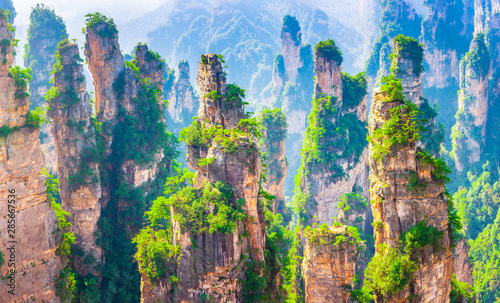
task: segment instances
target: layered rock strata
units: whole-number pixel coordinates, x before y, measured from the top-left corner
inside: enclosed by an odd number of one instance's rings
[[[2,46],[2,63],[0,67],[0,124],[3,130],[8,130],[0,139],[0,192],[2,202],[0,209],[0,250],[4,255],[4,262],[0,268],[1,276],[10,278],[0,281],[0,290],[2,301],[8,303],[33,301],[56,303],[60,302],[56,295],[56,281],[63,266],[61,258],[55,254],[60,240],[57,217],[52,209],[46,193],[46,177],[41,175],[44,164],[44,159],[39,140],[39,130],[26,123],[29,107],[29,98],[25,86],[19,86],[18,81],[27,83],[27,79],[19,78],[19,74],[9,72],[10,68],[14,69],[13,38],[5,16],[0,15],[0,40],[11,42]]]
[[[349,235],[345,227],[332,227],[323,229],[314,229],[306,233],[304,249],[304,257],[302,265],[302,272],[304,280],[304,284],[305,302],[351,302],[350,295],[347,286],[353,287],[353,283],[356,273],[356,264],[358,257],[358,243],[356,239]]]
[[[30,24],[28,30],[28,40],[26,45],[24,65],[31,68],[33,72],[33,78],[29,86],[30,98],[31,102],[30,107],[32,109],[39,107],[46,107],[46,103],[44,99],[46,92],[51,86],[50,81],[52,68],[55,62],[55,54],[59,43],[66,35],[66,28],[63,20],[54,13],[54,11],[43,5],[37,4],[32,10],[30,17]],[[49,124],[43,123],[40,136],[41,143],[41,147],[45,157],[45,167],[51,172],[56,173],[57,156],[54,141]]]
[[[60,194],[63,208],[71,213],[72,230],[76,237],[75,245],[84,251],[83,259],[75,260],[74,265],[81,276],[85,276],[93,265],[86,265],[82,260],[92,255],[100,264],[101,256],[101,248],[96,245],[97,222],[101,214],[101,206],[99,200],[101,196],[101,186],[99,178],[98,155],[94,126],[91,121],[92,111],[89,95],[86,90],[86,83],[77,45],[66,40],[60,44],[58,51],[60,68],[54,74],[53,85],[54,97],[48,100],[50,107],[47,115],[51,120],[52,133],[55,140],[58,157],[57,170],[60,183]]]

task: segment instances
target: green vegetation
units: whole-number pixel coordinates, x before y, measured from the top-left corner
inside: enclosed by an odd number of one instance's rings
[[[500,212],[497,212],[496,217],[492,223],[482,230],[475,240],[469,240],[471,247],[469,253],[469,257],[474,265],[473,277],[474,283],[474,289],[478,302],[496,302],[500,296],[500,273],[498,264],[500,263],[500,249],[498,236],[500,233]]]
[[[40,129],[43,122],[48,122],[46,115],[45,109],[41,107],[29,111],[27,115],[25,123],[26,123],[26,126],[37,129]]]
[[[44,54],[54,54],[57,49],[57,42],[62,40],[66,35],[66,27],[61,17],[57,16],[53,10],[43,4],[37,4],[32,10],[30,16],[30,22],[27,33],[27,42],[24,46],[24,65],[30,67],[36,74],[44,72],[55,63],[54,57],[44,57]],[[48,86],[48,83],[35,78],[35,81],[31,84],[30,89],[32,93],[37,91],[38,87],[43,86]],[[35,93],[31,99],[32,106],[37,107],[42,105],[42,96]],[[42,49],[33,47],[42,40],[51,42],[46,43],[42,54]]]
[[[318,56],[324,57],[330,59],[335,62],[339,65],[341,65],[343,61],[342,53],[340,49],[336,46],[334,41],[331,39],[329,39],[325,41],[321,41],[316,44],[314,48],[315,50],[315,54],[318,58]]]
[[[282,163],[278,159],[278,153],[281,152],[281,144],[285,139],[287,135],[287,126],[288,128],[286,117],[282,110],[278,108],[270,110],[266,108],[261,113],[257,121],[262,125],[264,135],[259,144],[262,151],[262,146],[265,146],[265,163],[267,163],[267,168],[268,176],[274,179],[281,180],[283,171]]]
[[[437,104],[435,104],[435,108],[432,108],[426,98],[420,97],[423,102],[421,104],[419,108],[420,113],[418,118],[424,122],[424,130],[421,137],[421,141],[426,150],[433,155],[437,155],[440,153],[441,145],[444,141],[445,137],[445,126],[441,123],[436,124],[434,121],[438,115],[437,110]]]
[[[399,73],[399,66],[397,66],[397,59],[401,57],[407,58],[412,61],[413,67],[413,72],[417,77],[422,73],[423,69],[423,61],[424,53],[423,44],[419,44],[417,39],[416,39],[402,35],[399,35],[394,38],[394,51],[391,55],[392,64],[391,67],[391,72],[395,74]]]
[[[422,121],[418,119],[419,112],[417,106],[409,101],[407,101],[403,104],[395,107],[390,110],[390,119],[379,128],[373,131],[368,140],[372,145],[372,157],[377,160],[382,160],[384,156],[391,154],[393,145],[407,145],[411,143],[416,142],[421,139],[421,133],[423,130]]]
[[[6,255],[2,252],[0,252],[0,267],[4,265],[5,261],[4,256]]]
[[[451,287],[450,299],[450,303],[464,303],[462,302],[473,303],[474,301],[474,291],[472,286],[471,286],[466,282],[462,282],[457,279],[455,274],[452,274]]]
[[[402,290],[411,280],[413,275],[418,268],[418,251],[428,245],[432,246],[435,253],[439,251],[440,247],[440,239],[443,233],[438,231],[434,226],[426,226],[425,221],[422,221],[405,233],[400,236],[399,246],[393,248],[382,243],[378,248],[379,252],[375,255],[366,268],[365,273],[367,280],[365,286],[370,290],[379,295],[388,295],[396,293]]]
[[[138,262],[141,273],[146,274],[151,280],[163,279],[168,271],[168,260],[180,254],[180,247],[172,245],[172,227],[170,223],[171,217],[180,224],[182,234],[187,231],[190,235],[193,243],[196,246],[196,237],[203,232],[229,234],[236,228],[236,222],[246,218],[242,208],[243,199],[237,200],[230,186],[219,182],[212,184],[205,182],[198,188],[187,186],[193,182],[194,174],[185,169],[181,173],[180,169],[177,175],[166,179],[164,196],[158,197],[153,203],[151,208],[146,214],[151,224],[143,229],[132,241],[137,244],[138,249],[134,257]]]
[[[359,105],[364,99],[367,93],[368,83],[368,79],[364,72],[352,76],[347,73],[341,73],[342,79],[342,100],[344,108],[353,108]]]
[[[0,1],[0,13],[7,19],[9,23],[13,23],[14,19],[17,16],[16,11],[12,0],[4,0]]]
[[[259,138],[262,136],[259,130],[259,124],[255,118],[249,119],[242,119],[239,121],[237,126],[231,129],[225,129],[219,125],[213,125],[198,121],[193,121],[192,125],[182,130],[180,134],[180,140],[197,149],[207,149],[215,144],[221,147],[225,152],[233,153],[237,150],[243,138],[249,139],[250,141],[254,138]]]
[[[288,14],[284,16],[281,30],[282,34],[286,32],[290,33],[291,36],[294,41],[295,45],[296,46],[300,45],[301,39],[301,28],[298,21],[295,17]]]
[[[274,63],[273,64],[275,72],[282,78],[285,76],[285,69],[283,55],[281,54],[277,54],[274,59]]]
[[[465,76],[466,69],[471,71],[473,76],[482,78],[486,77],[489,71],[490,63],[490,58],[487,46],[486,46],[484,34],[479,32],[473,40],[474,43],[471,50],[461,59],[460,66],[460,74]],[[465,77],[461,77],[462,81],[465,81]],[[463,87],[463,83],[461,83],[460,87]]]
[[[29,96],[29,93],[26,91],[28,87],[29,82],[32,80],[32,71],[29,67],[25,69],[20,69],[22,68],[18,66],[12,67],[10,65],[9,70],[9,76],[13,78],[17,89],[15,95],[16,98],[19,99]]]
[[[119,34],[113,19],[107,17],[98,12],[96,12],[92,14],[88,14],[84,17],[86,17],[85,23],[88,29],[92,30],[96,30],[98,35],[103,38],[115,38]]]
[[[0,127],[0,137],[4,137],[5,138],[9,136],[12,132],[19,129],[19,127],[11,127],[7,125],[3,125],[5,126]]]

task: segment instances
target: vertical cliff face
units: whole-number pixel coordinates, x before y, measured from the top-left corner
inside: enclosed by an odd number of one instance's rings
[[[288,136],[285,142],[286,150],[286,155],[290,162],[289,170],[295,172],[300,165],[300,148],[305,134],[307,116],[310,111],[311,107],[310,99],[314,91],[313,72],[314,67],[312,49],[310,45],[302,45],[302,37],[301,28],[296,18],[287,14],[283,19],[281,32],[282,52],[276,56],[274,61],[271,98],[269,103],[282,108],[287,117],[288,127]],[[291,196],[293,188],[293,173],[285,178],[285,196]]]
[[[474,285],[473,276],[473,266],[470,261],[469,256],[469,252],[470,248],[465,240],[459,240],[456,245],[453,252],[454,258],[454,273],[458,281],[465,282],[472,286]]]
[[[165,91],[168,101],[169,99],[168,113],[174,125],[170,129],[176,133],[179,133],[182,128],[188,126],[192,122],[192,118],[196,115],[197,110],[199,107],[199,101],[195,94],[190,81],[190,75],[189,63],[186,61],[181,61],[178,65],[178,69],[179,75],[171,87],[169,92]]]
[[[338,214],[337,204],[341,195],[347,193],[351,193],[355,187],[361,187],[363,193],[367,198],[368,176],[368,169],[366,160],[367,150],[365,123],[365,108],[366,80],[363,75],[351,76],[340,73],[340,65],[342,61],[341,53],[332,40],[321,42],[316,46],[315,72],[316,76],[316,97],[313,102],[313,108],[309,119],[310,123],[307,130],[302,151],[301,182],[295,186],[294,206],[301,211],[309,223],[326,223],[331,224],[334,216]],[[335,95],[328,95],[329,91]]]
[[[143,244],[139,244],[138,258],[141,271],[148,274],[143,275],[142,302],[197,302],[209,299],[219,302],[243,302],[244,283],[246,278],[245,272],[251,265],[257,275],[261,274],[260,266],[264,262],[265,240],[265,219],[259,197],[259,179],[262,168],[256,143],[252,140],[251,127],[243,109],[244,90],[234,85],[227,84],[221,64],[215,54],[203,55],[198,70],[197,82],[201,92],[200,106],[197,121],[181,133],[181,138],[186,142],[188,151],[187,159],[190,168],[197,171],[196,183],[191,187],[177,188],[175,194],[171,196],[172,204],[155,201],[153,207],[168,207],[171,219],[169,236],[164,240],[177,247],[175,255],[165,256],[161,262],[168,268],[168,272],[160,276],[151,276],[146,269],[148,262],[142,262],[149,257],[141,254],[143,249],[149,249]],[[189,205],[196,205],[198,215],[190,215],[186,210]],[[239,212],[241,216],[234,217],[233,212]],[[197,140],[198,136],[204,136],[204,140]],[[141,235],[149,231],[142,229]],[[138,242],[143,241],[139,235]]]
[[[101,272],[102,276],[99,287],[100,296],[113,300],[122,300],[126,297],[133,301],[140,301],[140,276],[132,257],[135,248],[130,239],[136,234],[142,225],[146,205],[161,193],[167,175],[171,173],[171,161],[176,154],[172,147],[172,138],[167,131],[164,116],[165,110],[162,99],[164,63],[160,56],[145,45],[138,44],[132,61],[125,62],[118,43],[118,32],[113,20],[96,12],[87,16],[85,55],[93,78],[96,91],[96,137],[100,157],[99,174],[100,172],[102,214],[98,224],[100,228],[99,240],[103,249],[101,258],[105,261]]]
[[[457,122],[452,131],[453,151],[454,152],[456,168],[460,173],[470,165],[480,160],[486,137],[486,127],[489,105],[489,92],[488,75],[490,64],[489,54],[482,34],[478,34],[471,44],[471,49],[461,61],[460,68],[461,75],[460,80],[459,109],[457,113]]]
[[[316,229],[305,230],[306,237],[302,267],[305,289],[305,302],[351,302],[347,286],[353,287],[353,282],[356,272],[356,264],[358,256],[358,239],[350,235],[346,227],[325,227],[327,226]]]
[[[267,166],[266,171],[267,181],[264,187],[265,190],[276,198],[272,207],[274,213],[286,214],[285,200],[283,190],[284,180],[288,172],[288,165],[287,160],[285,157],[285,140],[287,132],[287,126],[286,117],[280,109],[269,110],[265,109],[261,114],[260,119],[261,124],[264,128],[263,137],[259,147],[261,151],[266,154],[266,162]]]
[[[29,88],[30,92],[30,108],[46,107],[46,103],[44,99],[45,93],[51,87],[50,81],[51,73],[55,58],[54,56],[59,43],[66,34],[66,28],[61,18],[56,15],[53,11],[43,5],[37,4],[32,10],[30,17],[30,24],[28,30],[28,40],[25,46],[24,65],[30,67],[33,72],[33,78]],[[56,172],[57,157],[53,137],[48,124],[44,123],[42,127],[40,137],[42,150],[45,157],[45,166],[49,171]]]
[[[436,159],[417,145],[420,138],[417,119],[418,107],[412,102],[405,103],[404,82],[392,76],[382,86],[380,90],[374,93],[369,127],[370,133],[371,203],[374,221],[374,231],[377,253],[368,267],[368,277],[373,283],[377,302],[403,302],[411,297],[417,302],[447,302],[449,298],[451,277],[453,270],[453,258],[451,252],[451,239],[448,216],[448,204],[444,195],[444,181],[446,177],[442,160]],[[382,260],[393,260],[393,258],[409,258],[404,282],[389,281],[396,286],[389,289],[380,284],[390,275]],[[404,73],[404,66],[393,63],[399,73]],[[426,237],[417,238],[415,234],[426,232]],[[413,239],[413,244],[409,244],[408,238]]]
[[[474,1],[470,0],[454,0],[452,1],[432,1],[427,3],[428,15],[422,23],[422,37],[421,41],[425,44],[426,49],[425,54],[425,74],[423,86],[424,94],[428,97],[431,104],[437,104],[440,109],[440,114],[436,119],[444,124],[447,131],[446,138],[449,138],[451,129],[455,121],[453,118],[458,108],[456,100],[456,93],[459,89],[459,61],[468,50],[467,46],[471,40],[474,29]]]
[[[98,167],[99,153],[96,142],[94,126],[91,121],[92,109],[89,96],[86,90],[86,83],[77,45],[66,40],[59,45],[57,69],[54,73],[53,87],[49,93],[52,98],[48,99],[50,107],[48,116],[51,120],[52,133],[55,140],[58,157],[58,175],[60,182],[60,193],[63,208],[71,213],[72,230],[76,237],[75,243],[84,253],[80,260],[75,260],[74,265],[81,276],[85,276],[95,264],[86,265],[82,259],[94,259],[99,263],[101,259],[101,248],[96,245],[97,222],[101,213],[101,206],[99,200],[101,196],[100,176]]]
[[[2,276],[10,278],[0,281],[0,290],[3,302],[40,301],[55,303],[59,301],[55,293],[56,285],[55,281],[59,276],[63,261],[56,254],[59,232],[57,218],[49,203],[46,193],[45,177],[41,175],[44,164],[44,159],[39,142],[39,130],[32,125],[28,117],[29,99],[26,89],[30,78],[18,67],[14,67],[13,46],[13,37],[3,12],[0,16],[0,40],[9,42],[1,46],[2,63],[0,67],[0,85],[2,93],[0,97],[0,122],[3,134],[0,140],[0,190],[2,197],[0,233],[0,250],[4,255],[5,263],[0,267]],[[8,264],[15,263],[15,267]],[[13,290],[13,294],[8,293]]]

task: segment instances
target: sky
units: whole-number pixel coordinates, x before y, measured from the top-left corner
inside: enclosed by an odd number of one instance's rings
[[[54,10],[56,14],[62,17],[66,24],[70,39],[78,39],[80,45],[83,45],[84,37],[81,32],[81,28],[84,27],[85,14],[98,11],[114,19],[118,27],[122,24],[141,15],[154,10],[162,5],[173,3],[174,0],[78,0],[13,0],[17,15],[14,24],[16,27],[16,39],[21,40],[17,49],[18,53],[16,63],[22,65],[23,46],[26,41],[26,33],[29,23],[29,16],[32,8],[38,3],[42,3]]]

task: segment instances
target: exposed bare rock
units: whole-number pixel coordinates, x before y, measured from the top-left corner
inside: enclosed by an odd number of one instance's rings
[[[190,231],[181,229],[179,222],[172,215],[173,237],[174,245],[179,245],[181,250],[180,259],[172,268],[179,280],[171,295],[172,284],[163,280],[151,286],[149,281],[143,279],[142,302],[197,302],[205,298],[211,298],[218,302],[242,302],[242,281],[245,277],[244,270],[248,262],[254,262],[258,265],[264,262],[265,240],[265,218],[258,199],[260,173],[262,169],[256,143],[249,137],[240,137],[236,149],[230,152],[214,141],[207,146],[188,145],[187,165],[198,172],[196,186],[201,186],[206,181],[213,183],[221,181],[231,186],[236,199],[244,199],[243,210],[247,218],[236,221],[236,228],[230,233],[210,232],[206,230],[194,236]],[[235,128],[241,120],[246,118],[240,98],[226,82],[225,76],[220,62],[215,54],[203,55],[198,70],[198,84],[201,94],[198,123],[203,127],[221,126],[225,131]],[[198,159],[213,159],[210,165],[200,167]],[[244,232],[248,233],[248,237],[242,236]],[[198,245],[192,246],[194,240]]]
[[[0,281],[0,290],[2,301],[8,303],[32,301],[56,303],[61,302],[55,293],[55,281],[58,277],[63,266],[61,258],[55,252],[58,244],[57,233],[58,224],[56,216],[50,205],[46,193],[45,177],[41,175],[44,164],[44,160],[39,141],[39,130],[26,125],[25,118],[28,113],[29,99],[26,95],[26,91],[16,86],[14,78],[9,73],[9,67],[13,66],[12,45],[12,35],[9,29],[5,16],[0,15],[0,41],[5,39],[10,42],[10,46],[3,46],[2,56],[4,60],[0,67],[0,125],[14,128],[7,136],[0,138],[0,194],[2,198],[2,205],[0,209],[0,251],[5,254],[5,262],[0,269],[2,276],[8,276],[10,270],[15,270],[15,287],[14,296],[7,292],[13,288],[9,279]],[[15,214],[15,223],[8,222],[9,216]],[[9,265],[11,259],[15,259],[15,268]],[[13,244],[15,248],[15,253],[11,248]]]
[[[489,91],[488,74],[490,61],[483,34],[479,34],[474,40],[471,45],[471,49],[461,61],[460,68],[460,81],[459,108],[457,115],[457,122],[452,131],[455,157],[455,166],[460,173],[470,165],[480,160],[486,137],[486,127],[489,105]]]
[[[346,285],[353,286],[353,282],[356,272],[356,264],[358,257],[358,251],[356,239],[350,236],[344,227],[331,227],[327,228],[314,229],[311,231],[306,231],[304,255],[302,266],[302,271],[304,279],[305,297],[305,302],[352,302]]]
[[[286,117],[280,109],[275,109],[273,110],[266,110],[261,113],[260,120],[264,128],[263,133],[263,138],[259,146],[261,151],[262,152],[266,153],[266,161],[267,167],[266,171],[267,181],[264,185],[264,189],[276,198],[272,207],[274,213],[286,214],[285,200],[283,191],[284,179],[288,172],[288,165],[285,156],[285,141],[287,129]]]
[[[179,133],[182,128],[188,126],[192,121],[192,119],[196,114],[199,107],[199,100],[195,93],[190,81],[190,75],[189,63],[186,61],[181,61],[178,65],[178,69],[179,75],[169,92],[165,92],[169,101],[168,109],[168,113],[173,122],[175,130],[169,124],[170,130]],[[175,125],[179,123],[179,126]]]
[[[307,209],[309,223],[317,222],[331,224],[338,213],[337,205],[342,194],[351,193],[355,187],[360,187],[364,196],[368,198],[368,171],[365,124],[366,100],[366,81],[363,77],[359,82],[349,75],[341,75],[340,65],[342,58],[340,54],[334,57],[328,54],[338,52],[334,44],[322,50],[317,48],[315,56],[316,90],[316,97],[313,103],[313,115],[307,130],[302,154],[301,187],[303,192],[309,195],[305,208]],[[318,152],[308,151],[317,144]],[[348,93],[348,98],[340,99],[340,97]],[[316,131],[320,128],[324,128],[324,131]]]
[[[101,206],[99,200],[101,196],[101,186],[99,181],[98,156],[99,152],[96,143],[94,126],[91,121],[92,109],[89,96],[86,90],[86,83],[77,45],[66,41],[61,44],[58,49],[60,69],[54,73],[54,88],[59,94],[50,100],[50,108],[48,115],[51,120],[51,126],[56,145],[58,157],[58,175],[60,182],[60,193],[63,208],[71,213],[72,230],[77,238],[75,244],[83,250],[84,256],[75,261],[74,265],[80,275],[84,276],[92,270],[93,264],[89,265],[82,261],[90,254],[100,263],[101,257],[101,248],[96,245],[97,222],[101,213]]]
[[[420,250],[415,257],[418,261],[418,270],[414,273],[410,283],[401,291],[395,294],[376,297],[376,302],[406,302],[411,295],[415,302],[449,302],[450,284],[453,267],[453,257],[451,251],[451,236],[448,225],[448,204],[444,197],[444,185],[442,180],[437,180],[431,175],[435,167],[425,162],[417,156],[417,142],[413,141],[406,145],[400,144],[393,146],[388,154],[379,159],[373,158],[373,145],[370,146],[370,154],[371,182],[370,187],[371,203],[374,220],[379,227],[374,230],[376,248],[380,244],[386,244],[392,247],[398,246],[400,236],[418,223],[425,219],[427,226],[434,226],[442,235],[439,239],[440,250],[436,253],[429,245]],[[371,109],[370,132],[372,134],[391,118],[390,110],[403,104],[401,100],[392,102],[383,93],[375,92]],[[426,187],[410,190],[408,185],[412,173],[421,182],[425,183]]]
[[[28,29],[28,39],[25,56],[24,65],[30,67],[33,72],[33,78],[29,87],[31,104],[29,108],[47,107],[44,98],[46,91],[51,87],[50,82],[52,68],[55,61],[55,54],[59,42],[63,39],[66,34],[66,28],[63,20],[47,7],[42,4],[37,4],[32,10],[30,17],[30,25]],[[44,123],[42,126],[40,135],[41,147],[45,157],[45,167],[48,171],[56,173],[57,155],[54,140],[48,124]]]
[[[458,281],[465,282],[472,286],[474,285],[473,276],[473,266],[469,258],[469,251],[470,247],[464,239],[458,241],[453,251],[454,259],[454,273]]]

